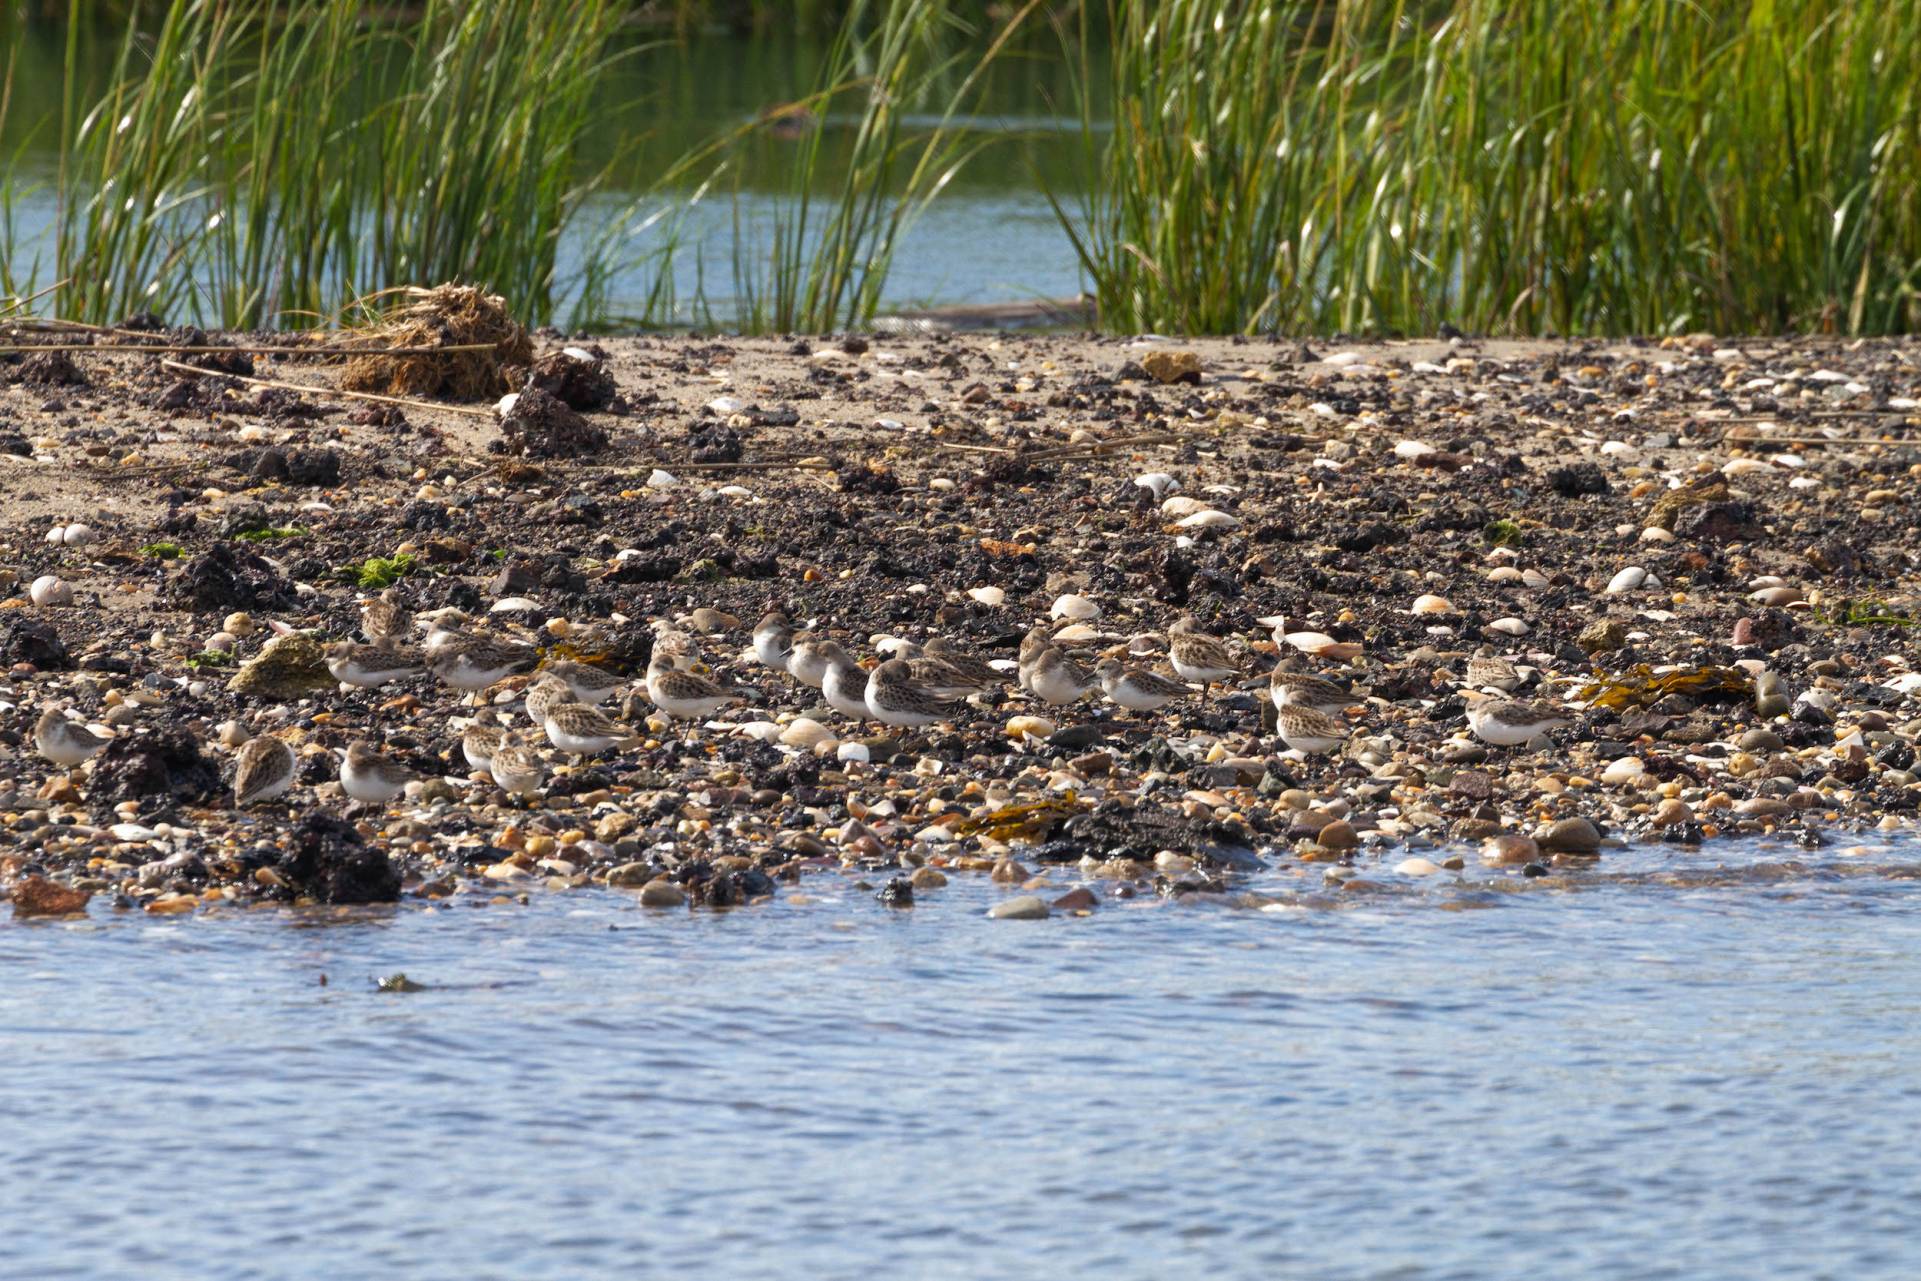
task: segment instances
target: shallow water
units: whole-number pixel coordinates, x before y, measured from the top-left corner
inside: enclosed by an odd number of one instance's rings
[[[1630,873],[1582,891],[1461,892],[1435,880],[1261,912],[1214,902],[1111,901],[1091,918],[999,923],[981,915],[1002,888],[962,879],[899,912],[824,874],[768,905],[729,914],[643,913],[623,894],[587,892],[322,925],[274,911],[169,923],[97,909],[85,924],[0,925],[0,1176],[12,1212],[0,1277],[563,1277],[612,1274],[751,1277],[1312,1276],[1326,1278],[1913,1276],[1921,1259],[1917,993],[1921,993],[1921,891],[1912,848],[1867,856],[1756,850],[1713,857],[1640,849],[1614,859]],[[1677,862],[1701,869],[1699,888],[1663,884],[1642,874]],[[431,990],[383,995],[370,979],[396,970]]]

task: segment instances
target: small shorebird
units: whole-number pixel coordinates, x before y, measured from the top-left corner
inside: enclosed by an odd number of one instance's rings
[[[939,697],[958,699],[985,692],[991,682],[985,682],[972,675],[961,666],[941,656],[929,654],[926,650],[909,642],[903,642],[894,655],[907,661],[914,678]]]
[[[508,732],[492,754],[488,769],[496,785],[511,795],[523,798],[537,791],[545,780],[545,767],[536,751],[522,741],[518,733]]]
[[[555,708],[563,704],[577,702],[570,687],[557,677],[542,672],[523,691],[523,704],[525,712],[536,729],[544,729],[547,716]]]
[[[905,659],[891,659],[878,665],[868,678],[865,690],[865,702],[873,718],[890,727],[907,728],[935,724],[947,718],[947,700],[939,697],[914,678],[911,667]]]
[[[1463,696],[1468,698],[1466,716],[1471,732],[1486,743],[1496,746],[1534,746],[1554,729],[1571,725],[1573,721],[1545,703],[1500,699],[1468,691]]]
[[[1289,748],[1309,755],[1326,752],[1337,748],[1350,734],[1348,723],[1316,708],[1291,703],[1278,709],[1277,730]]]
[[[443,644],[428,660],[429,668],[437,678],[454,689],[476,695],[504,678],[533,666],[539,656],[533,647],[519,642],[469,635],[465,635]]]
[[[507,732],[496,720],[492,712],[483,710],[461,735],[460,745],[464,759],[472,770],[484,772],[490,770],[492,757],[505,739]]]
[[[788,670],[789,656],[793,647],[794,630],[787,616],[779,610],[770,610],[760,619],[753,632],[753,645],[756,658],[763,666],[783,672]]]
[[[411,616],[401,603],[397,588],[387,588],[376,597],[360,601],[360,629],[368,642],[375,644],[403,638],[411,627]]]
[[[236,807],[241,808],[280,797],[290,789],[296,772],[296,755],[287,743],[270,735],[263,735],[246,741],[238,753],[234,782],[234,799]]]
[[[1051,706],[1064,706],[1072,704],[1098,685],[1098,681],[1062,650],[1050,645],[1040,651],[1023,673],[1023,683],[1030,692]]]
[[[736,700],[736,696],[710,679],[695,673],[680,670],[657,651],[647,670],[645,687],[648,699],[669,718],[698,719],[716,713]]]
[[[1192,693],[1191,689],[1185,684],[1146,670],[1126,667],[1116,657],[1101,659],[1093,673],[1107,697],[1117,705],[1130,712],[1151,712]]]
[[[959,679],[972,684],[983,690],[1005,682],[1006,674],[995,668],[987,661],[965,653],[944,637],[936,636],[929,639],[921,648],[921,653],[925,658],[938,660],[956,673]]]
[[[558,705],[548,712],[543,728],[550,743],[559,750],[571,755],[592,755],[614,748],[634,745],[639,741],[624,725],[609,718],[596,709],[580,703],[570,702]]]
[[[565,683],[576,701],[591,705],[598,705],[610,697],[628,682],[624,679],[598,667],[569,660],[558,660],[547,664],[543,670]]]
[[[362,688],[374,688],[392,680],[414,675],[422,669],[419,657],[412,652],[404,650],[388,640],[368,644],[340,641],[328,646],[325,652],[325,663],[331,674],[341,683]]]
[[[786,669],[794,679],[804,685],[818,689],[824,680],[827,669],[827,660],[821,646],[831,642],[809,639],[795,641],[788,654]]]
[[[1234,654],[1226,643],[1200,630],[1197,619],[1190,615],[1183,617],[1168,629],[1169,658],[1175,671],[1182,679],[1203,685],[1203,698],[1207,697],[1214,682],[1233,676],[1239,669]]]
[[[422,651],[430,658],[451,646],[476,638],[476,634],[472,631],[472,620],[461,611],[449,608],[436,612],[433,618],[427,621],[427,633],[421,644]]]
[[[1512,693],[1521,682],[1521,675],[1509,661],[1484,650],[1469,659],[1465,668],[1464,685],[1477,690],[1496,690],[1503,694]]]
[[[837,642],[823,642],[822,648],[827,658],[828,668],[821,685],[822,695],[831,708],[858,721],[872,720],[872,713],[866,702],[868,674]]]
[[[354,801],[384,805],[401,795],[408,783],[417,777],[411,769],[382,755],[364,741],[357,741],[340,753],[342,760],[339,776],[343,792]]]
[[[1335,714],[1359,702],[1350,691],[1327,679],[1307,673],[1290,670],[1278,665],[1271,674],[1269,681],[1270,696],[1277,709],[1289,706],[1309,707],[1316,710]]]
[[[100,752],[111,740],[96,734],[83,724],[69,719],[62,708],[48,708],[37,721],[34,733],[35,744],[42,756],[62,768],[73,768]]]

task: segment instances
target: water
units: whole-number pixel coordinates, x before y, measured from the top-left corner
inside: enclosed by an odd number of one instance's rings
[[[273,911],[171,923],[97,910],[85,924],[0,925],[0,1168],[10,1219],[0,1276],[563,1278],[586,1276],[1472,1278],[1912,1277],[1921,1263],[1920,1085],[1921,891],[1912,849],[1727,873],[1710,856],[1639,850],[1608,861],[1627,872],[1579,891],[1463,892],[1432,881],[1269,912],[1198,902],[1112,901],[1092,918],[996,923],[981,916],[999,888],[962,879],[899,913],[825,874],[767,906],[725,914],[648,914],[611,891],[537,896],[529,907],[461,907],[321,925]],[[399,969],[432,990],[382,995],[369,980]],[[1796,857],[1780,848],[1733,852],[1739,863]],[[1698,869],[1692,882],[1659,879],[1675,863]]]
[[[682,156],[776,107],[808,96],[826,50],[818,40],[705,32],[679,45],[644,36],[612,64],[600,88],[599,126],[586,140],[579,166],[584,174],[612,165],[611,180],[560,242],[556,271],[563,284],[556,320],[566,322],[586,254],[604,229],[631,212],[632,234],[620,238],[606,312],[615,320],[643,315],[674,226],[671,278],[678,322],[731,321],[742,305],[733,280],[736,223],[746,228],[741,259],[764,270],[797,142],[758,135],[702,200],[689,204],[691,184],[667,206],[651,201],[651,184]],[[961,170],[902,240],[883,295],[884,309],[1018,303],[1077,295],[1085,285],[1074,251],[1040,187],[1042,180],[1075,209],[1084,176],[1077,119],[1060,114],[1075,102],[1067,68],[1046,36],[1032,50],[993,68],[982,84],[982,111],[952,122],[990,148]],[[20,287],[53,281],[58,125],[64,54],[61,32],[45,23],[9,33],[0,14],[0,37],[16,39],[15,102],[0,126],[0,190],[12,176],[13,273]],[[858,119],[835,112],[819,120],[823,158],[815,191],[831,198],[842,180]],[[107,32],[82,61],[100,76],[111,66],[117,32]],[[909,133],[940,123],[930,114],[908,120]],[[678,222],[649,216],[678,210]]]

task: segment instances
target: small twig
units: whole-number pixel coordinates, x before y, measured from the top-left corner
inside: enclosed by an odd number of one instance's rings
[[[425,355],[493,349],[498,344],[480,343],[455,345],[376,348],[334,348],[313,346],[173,345],[52,343],[0,346],[0,354],[28,354],[38,352],[73,352],[103,354],[210,354],[228,352],[243,352],[252,354],[342,356],[367,355],[376,356]]]
[[[1022,461],[1029,462],[1063,458],[1084,453],[1090,456],[1115,450],[1137,446],[1179,443],[1188,439],[1197,433],[1169,432],[1110,440],[1053,447],[1019,455]]]
[[[14,297],[11,301],[0,307],[0,315],[17,310],[57,290],[70,283],[72,278],[70,277],[52,284],[24,297]]]
[[[959,451],[991,453],[1002,455],[1013,455],[1016,451],[1006,447],[975,445],[944,441],[936,441],[937,445],[942,448]]]
[[[291,391],[304,394],[364,400],[426,411],[493,419],[496,411],[485,408],[449,405],[351,390],[308,385],[209,370],[171,360],[161,360],[160,366],[195,376],[226,378],[250,385]]]
[[[800,470],[834,471],[840,469],[831,463],[811,461],[807,456],[784,456],[773,458],[732,462],[692,462],[677,463],[669,462],[655,464],[663,470],[692,472],[766,469],[785,466]]]

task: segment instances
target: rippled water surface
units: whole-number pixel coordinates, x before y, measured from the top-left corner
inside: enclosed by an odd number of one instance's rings
[[[612,1275],[764,1277],[1912,1277],[1920,1270],[1921,884],[1896,856],[1869,866],[1824,852],[1808,867],[1676,884],[1634,876],[1573,892],[1465,893],[1432,883],[1261,911],[1203,902],[1111,901],[1091,918],[1001,923],[981,914],[1003,889],[961,880],[901,912],[824,875],[770,905],[728,914],[642,913],[628,896],[596,891],[323,925],[275,912],[168,923],[96,909],[85,924],[0,924],[0,1177],[9,1210],[0,1277],[561,1277]],[[430,990],[380,994],[370,979],[397,970]]]

